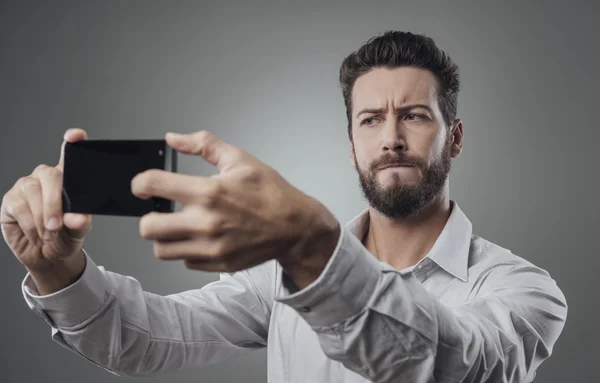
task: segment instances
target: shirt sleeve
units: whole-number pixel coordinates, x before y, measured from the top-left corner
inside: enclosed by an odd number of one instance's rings
[[[165,296],[158,295],[145,291],[136,279],[108,271],[96,265],[86,252],[86,265],[82,276],[73,284],[53,294],[39,296],[35,284],[28,273],[23,281],[22,288],[25,299],[30,308],[45,319],[52,328],[52,340],[117,376],[146,376],[216,363],[243,353],[248,350],[265,347],[274,292],[273,275],[275,264],[271,262],[231,275],[221,273],[221,279],[206,285],[202,288]]]
[[[326,355],[373,382],[529,382],[534,378],[536,369],[549,356],[566,320],[567,308],[565,297],[555,283],[545,271],[525,262],[501,265],[483,283],[476,298],[460,306],[451,308],[443,304],[429,293],[411,273],[403,274],[376,259],[348,229],[344,227],[334,253],[326,267],[317,280],[304,289],[275,297],[275,299],[294,308],[317,333],[321,347]]]

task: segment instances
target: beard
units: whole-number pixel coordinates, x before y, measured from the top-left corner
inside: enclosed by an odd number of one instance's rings
[[[362,191],[370,206],[383,215],[394,220],[400,220],[420,212],[426,207],[439,195],[445,184],[451,167],[450,142],[447,142],[439,158],[429,166],[421,159],[416,157],[409,157],[397,152],[392,155],[385,156],[371,163],[369,170],[364,170],[359,167],[354,155],[357,170]],[[383,166],[399,163],[411,165],[421,170],[422,176],[420,183],[413,185],[402,184],[399,176],[394,173],[392,185],[384,188],[378,182],[376,177],[378,170]]]

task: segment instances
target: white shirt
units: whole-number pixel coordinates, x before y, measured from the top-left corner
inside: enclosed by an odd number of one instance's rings
[[[472,225],[455,202],[448,222],[429,253],[413,268],[399,271],[376,259],[360,242],[368,227],[368,215],[365,211],[343,227],[337,247],[325,269],[317,280],[301,291],[295,291],[278,263],[272,261],[232,275],[222,274],[221,279],[202,288],[165,296],[146,292],[136,279],[98,267],[86,252],[87,265],[80,279],[63,290],[40,297],[29,274],[23,281],[23,294],[29,306],[52,326],[52,339],[116,375],[142,376],[211,364],[257,348],[268,346],[268,378],[271,383],[313,382],[317,383],[416,382],[531,382],[540,363],[551,355],[552,349],[565,324],[567,309],[565,297],[548,273],[501,247],[472,234]]]

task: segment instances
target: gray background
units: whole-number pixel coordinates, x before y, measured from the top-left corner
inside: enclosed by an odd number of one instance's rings
[[[595,351],[598,317],[598,216],[597,191],[598,103],[598,6],[590,2],[371,2],[361,5],[319,2],[218,2],[148,1],[51,2],[5,1],[0,3],[0,188],[4,194],[18,178],[31,172],[38,163],[56,163],[64,129],[75,126],[87,129],[91,138],[162,138],[167,130],[186,132],[207,129],[274,166],[293,184],[324,202],[340,219],[347,221],[364,207],[354,170],[350,167],[343,102],[336,79],[341,59],[373,35],[393,28],[428,34],[458,62],[463,76],[458,112],[465,125],[465,151],[453,164],[450,193],[470,218],[477,234],[508,248],[549,271],[563,289],[570,307],[567,325],[551,359],[540,367],[537,382],[599,382]],[[3,242],[0,246],[1,356],[1,382],[124,382],[53,343],[46,323],[27,308],[19,290],[25,271]],[[202,287],[218,275],[186,270],[182,264],[161,262],[152,255],[152,245],[138,236],[138,219],[95,217],[94,229],[85,246],[97,262],[111,270],[138,278],[148,291],[164,294]],[[151,382],[266,382],[266,353],[261,351],[215,366],[147,379]],[[216,171],[196,157],[180,156],[180,172],[199,175],[212,174]]]

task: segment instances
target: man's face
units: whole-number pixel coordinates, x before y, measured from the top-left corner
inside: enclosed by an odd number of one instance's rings
[[[352,124],[351,159],[358,172],[362,190],[370,205],[382,214],[393,219],[400,219],[420,211],[436,198],[445,186],[450,167],[451,157],[456,157],[462,149],[462,123],[458,122],[448,131],[438,103],[436,80],[432,73],[423,69],[402,67],[392,69],[376,68],[358,78],[354,86],[352,96]]]

